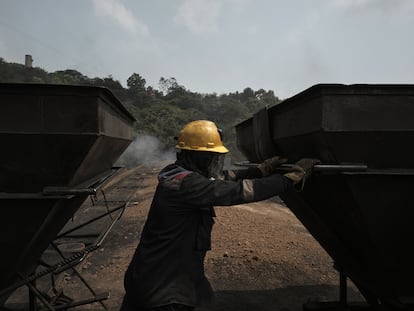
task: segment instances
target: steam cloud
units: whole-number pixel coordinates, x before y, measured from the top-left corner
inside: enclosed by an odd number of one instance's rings
[[[143,165],[150,166],[157,163],[165,161],[174,161],[176,157],[175,156],[175,150],[171,149],[166,149],[162,144],[156,137],[146,135],[142,135],[135,138],[135,139],[125,151],[116,163],[117,166],[124,166],[129,168],[134,167],[139,165]]]

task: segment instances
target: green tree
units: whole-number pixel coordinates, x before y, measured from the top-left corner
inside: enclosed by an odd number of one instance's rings
[[[127,85],[130,91],[137,95],[140,94],[145,93],[146,89],[146,80],[140,75],[136,73],[133,73],[127,80]]]
[[[78,71],[70,69],[69,69],[61,71],[57,71],[52,74],[52,76],[56,76],[60,78],[56,79],[57,80],[61,82],[59,83],[66,84],[88,84],[90,80],[90,79]]]
[[[255,93],[250,87],[248,87],[244,89],[242,94],[241,97],[241,98],[243,101],[247,101],[249,98],[254,97]]]
[[[159,81],[159,88],[163,93],[165,96],[169,96],[169,98],[182,95],[186,93],[186,90],[184,86],[180,85],[174,77],[171,77],[167,79],[163,77],[161,77]]]
[[[136,73],[133,73],[127,80],[128,93],[129,95],[135,102],[138,106],[142,106],[148,103],[147,97],[146,80],[140,75]]]

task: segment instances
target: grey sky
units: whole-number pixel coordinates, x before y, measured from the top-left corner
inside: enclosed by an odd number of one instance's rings
[[[24,63],[24,54],[32,54],[35,65],[50,72],[65,69],[75,69],[90,77],[104,77],[111,75],[125,86],[127,78],[133,73],[139,73],[147,80],[147,84],[157,88],[160,77],[175,77],[179,83],[192,91],[203,93],[224,93],[242,91],[245,87],[271,89],[281,98],[286,98],[316,83],[414,83],[414,41],[412,35],[414,23],[414,0],[149,0],[0,0],[0,56],[9,62]]]

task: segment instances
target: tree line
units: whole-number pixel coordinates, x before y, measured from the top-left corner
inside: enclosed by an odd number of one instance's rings
[[[145,78],[135,72],[127,79],[126,88],[111,76],[101,78],[97,77],[91,78],[84,75],[78,71],[70,69],[57,71],[50,73],[38,67],[27,67],[21,64],[7,62],[0,57],[0,82],[15,83],[39,83],[99,86],[108,88],[124,105],[136,119],[135,130],[137,135],[141,134],[155,136],[166,146],[174,145],[174,138],[185,124],[195,119],[206,119],[215,122],[224,132],[224,141],[233,154],[238,154],[236,143],[235,125],[250,117],[259,110],[267,106],[272,106],[279,103],[280,99],[270,90],[261,89],[257,90],[247,87],[243,91],[224,94],[205,94],[193,92],[182,85],[173,77],[161,77],[157,87],[147,85]]]

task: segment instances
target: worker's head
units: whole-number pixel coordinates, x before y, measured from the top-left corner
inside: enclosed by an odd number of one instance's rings
[[[213,122],[205,120],[198,120],[189,123],[183,127],[178,136],[176,147],[179,152],[177,155],[179,160],[181,160],[190,169],[195,170],[207,177],[221,178],[225,155],[229,150],[223,145],[222,138],[222,133]]]
[[[183,150],[189,150],[199,152],[211,152],[224,154],[229,151],[223,144],[222,139],[222,135],[221,130],[218,129],[214,122],[209,121],[205,120],[196,120],[198,121],[193,121],[185,125],[183,129],[180,132],[177,143],[176,148]]]

